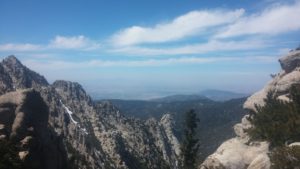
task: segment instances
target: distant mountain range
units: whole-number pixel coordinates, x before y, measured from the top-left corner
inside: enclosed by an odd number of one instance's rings
[[[200,96],[204,96],[212,100],[217,101],[224,101],[234,99],[246,97],[250,95],[251,94],[238,93],[229,91],[219,90],[215,90],[212,89],[208,90],[204,90],[199,93]]]
[[[172,114],[174,119],[176,135],[179,139],[182,134],[184,113],[191,109],[195,110],[200,120],[199,127],[197,131],[201,141],[201,146],[200,150],[199,161],[203,160],[217,148],[221,143],[234,135],[233,126],[236,123],[245,115],[245,111],[243,109],[243,104],[246,99],[245,97],[237,99],[233,99],[225,101],[215,101],[200,95],[175,95],[146,101],[144,100],[123,100],[117,99],[109,100],[114,105],[126,116],[145,120],[150,118],[161,119],[165,113]]]
[[[163,97],[161,98],[152,99],[149,101],[160,102],[179,102],[188,101],[201,100],[205,100],[209,99],[208,97],[199,95],[172,95],[170,96]]]
[[[211,90],[204,90],[202,91],[198,94],[194,94],[188,95],[182,94],[172,95],[164,97],[152,99],[149,101],[166,102],[174,102],[187,101],[202,100],[209,99],[215,101],[227,101],[232,99],[236,99],[246,97],[248,96],[248,94],[232,92],[231,91],[217,90],[209,89]]]

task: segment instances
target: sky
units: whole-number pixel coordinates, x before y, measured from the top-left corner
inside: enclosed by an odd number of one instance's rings
[[[263,87],[270,79],[270,74],[277,73],[280,69],[278,59],[300,45],[300,0],[245,0],[241,1],[231,0],[163,0],[91,0],[87,1],[79,0],[46,0],[42,1],[34,0],[1,0],[0,5],[0,59],[13,54],[31,69],[45,76],[50,83],[60,79],[79,82],[94,98],[146,99],[173,94],[194,94],[206,89],[214,89],[225,90],[243,93],[252,93]]]

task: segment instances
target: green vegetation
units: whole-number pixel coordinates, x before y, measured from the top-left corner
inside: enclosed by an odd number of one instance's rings
[[[298,167],[299,169],[300,163],[300,146],[294,146],[290,147],[286,146],[282,146],[282,147],[275,148],[270,155],[271,162],[272,164],[271,168],[274,169],[297,169],[294,167]]]
[[[270,142],[271,146],[280,146],[288,142],[300,141],[300,88],[295,86],[291,88],[289,96],[292,102],[285,102],[277,99],[273,93],[269,93],[265,101],[265,106],[261,107],[256,105],[257,113],[252,112],[249,119],[253,126],[248,132],[252,139],[257,140],[265,140]]]
[[[19,158],[17,149],[13,144],[8,141],[4,140],[1,140],[0,143],[0,169],[21,169],[22,167],[22,162]]]
[[[113,104],[117,106],[125,116],[139,118],[145,120],[151,117],[155,117],[159,121],[165,112],[170,112],[173,116],[175,123],[175,134],[180,141],[181,142],[183,134],[184,125],[185,113],[191,109],[194,109],[197,116],[202,122],[198,124],[198,128],[196,132],[197,137],[201,140],[201,143],[198,156],[197,163],[201,163],[205,160],[207,156],[213,153],[224,141],[229,139],[235,136],[233,129],[233,126],[237,123],[239,123],[241,119],[247,112],[242,108],[246,98],[242,98],[223,102],[217,102],[206,99],[170,102],[150,101],[122,100],[111,100]]]
[[[257,113],[252,112],[249,119],[253,126],[248,132],[252,140],[264,140],[270,142],[270,147],[271,151],[269,155],[271,162],[271,169],[293,169],[299,168],[300,164],[300,146],[296,146],[288,147],[287,144],[300,141],[300,86],[293,86],[289,92],[289,96],[290,102],[278,100],[274,94],[275,93],[269,93],[265,101],[266,104],[262,107],[256,105]]]
[[[196,134],[197,124],[199,121],[195,112],[193,111],[195,110],[191,110],[185,113],[185,121],[184,125],[185,127],[184,131],[183,142],[181,146],[182,165],[183,169],[195,169],[196,167],[196,162],[198,151],[200,146],[199,143],[199,139],[196,138]]]

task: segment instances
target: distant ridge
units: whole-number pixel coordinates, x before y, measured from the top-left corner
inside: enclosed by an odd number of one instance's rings
[[[168,96],[160,98],[151,99],[150,101],[165,102],[180,102],[187,101],[204,100],[211,100],[208,97],[199,95],[172,95]]]
[[[209,90],[204,90],[199,93],[199,95],[204,96],[212,100],[217,101],[225,101],[233,99],[241,98],[249,96],[249,94],[239,93],[229,91],[221,90],[207,89]]]
[[[168,103],[173,102],[179,102],[190,101],[203,100],[222,101],[226,101],[239,98],[243,98],[248,96],[248,94],[232,92],[231,91],[219,90],[210,89],[208,90],[204,90],[202,91],[198,94],[189,94],[191,95],[185,94],[180,94],[172,95],[164,97],[156,98],[150,100],[148,101],[160,102],[164,102]]]

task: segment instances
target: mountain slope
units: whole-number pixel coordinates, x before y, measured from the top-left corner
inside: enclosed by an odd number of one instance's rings
[[[199,127],[197,131],[199,137],[201,141],[200,153],[199,157],[199,161],[203,161],[209,154],[213,153],[220,144],[226,140],[234,136],[233,125],[237,123],[245,114],[242,106],[246,99],[247,98],[234,99],[229,101],[221,102],[216,102],[202,97],[198,100],[194,100],[168,101],[163,100],[161,101],[157,100],[153,101],[121,100],[110,100],[115,106],[119,108],[124,115],[136,118],[144,119],[153,118],[157,119],[161,119],[164,113],[168,113],[172,114],[175,123],[174,127],[176,130],[175,134],[176,134],[179,140],[181,135],[183,126],[182,127],[184,116],[183,118],[184,112],[191,110],[189,109],[194,109],[198,116],[200,120]]]
[[[242,98],[247,96],[247,94],[237,93],[228,91],[218,90],[205,90],[200,92],[200,95],[204,96],[212,100],[217,101],[227,101],[233,99]]]
[[[48,125],[48,119],[49,115],[48,108],[41,96],[39,92],[31,89],[27,90],[20,90],[16,92],[11,92],[0,96],[0,121],[1,125],[0,136],[1,140],[5,139],[10,141],[13,144],[17,146],[18,153],[20,158],[23,162],[23,168],[41,168],[50,169],[67,168],[66,150],[60,146],[63,144],[60,138]]]
[[[86,93],[80,84],[61,80],[55,82],[51,85],[41,76],[22,65],[15,57],[10,56],[1,62],[0,66],[0,70],[3,74],[0,75],[0,89],[5,99],[13,99],[9,102],[3,101],[4,108],[0,109],[0,113],[9,111],[9,117],[14,114],[4,106],[10,106],[14,109],[15,107],[22,106],[27,110],[35,110],[33,112],[41,115],[48,120],[43,120],[37,117],[33,118],[27,118],[26,127],[37,124],[42,125],[36,132],[41,133],[52,133],[51,138],[55,138],[55,143],[49,143],[49,146],[53,145],[59,147],[60,155],[53,158],[45,151],[38,152],[40,157],[45,157],[45,160],[52,160],[53,168],[80,168],[85,169],[90,168],[105,169],[114,168],[131,169],[154,168],[177,168],[179,151],[179,144],[173,133],[172,124],[171,118],[167,115],[161,121],[152,119],[147,121],[139,120],[132,118],[127,118],[121,114],[119,110],[109,102],[99,102],[95,103]],[[31,158],[31,150],[29,147],[28,153],[21,153],[27,149],[17,149],[24,165],[33,166],[38,166],[33,168],[41,168],[47,163],[36,164],[36,160],[26,160]],[[23,100],[18,102],[17,98],[23,98],[22,94],[28,90],[32,90],[41,98],[36,100],[35,104],[22,104]],[[0,116],[0,124],[13,129],[15,126],[4,123],[6,116]],[[37,140],[52,140],[41,134],[35,134]],[[45,106],[44,109],[37,109],[43,102]],[[10,140],[7,134],[0,139]],[[21,134],[20,138],[27,137],[27,135]],[[22,118],[16,118],[15,121],[22,120]],[[18,147],[19,143],[17,141],[14,145]],[[32,146],[37,146],[34,141]],[[33,102],[35,99],[29,99]]]

